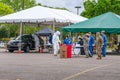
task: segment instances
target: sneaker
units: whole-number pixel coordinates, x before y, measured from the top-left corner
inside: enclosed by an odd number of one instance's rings
[[[97,60],[101,60],[101,58],[96,58]]]
[[[89,57],[93,57],[93,55],[89,54]]]
[[[54,54],[54,56],[57,56],[57,54]]]
[[[101,57],[105,57],[107,56],[103,56]]]
[[[89,58],[87,55],[85,58]]]

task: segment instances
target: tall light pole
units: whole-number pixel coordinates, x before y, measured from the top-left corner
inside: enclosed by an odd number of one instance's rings
[[[80,10],[81,6],[75,6],[75,7],[77,10],[77,15],[79,15],[79,8]]]
[[[80,10],[81,6],[75,6],[75,7],[77,10],[77,15],[79,15],[79,8]],[[76,31],[76,40],[78,40],[78,33]]]

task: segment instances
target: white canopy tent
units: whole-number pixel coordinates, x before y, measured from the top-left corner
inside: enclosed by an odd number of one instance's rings
[[[54,30],[55,24],[66,24],[66,22],[68,26],[69,23],[75,23],[80,22],[88,19],[83,17],[82,17],[75,14],[71,12],[64,10],[53,9],[45,7],[40,6],[37,6],[24,10],[11,14],[1,17],[0,18],[0,23],[20,23],[20,36],[22,33],[22,27],[23,23],[30,23],[28,24],[32,23],[39,24],[44,24],[42,25],[47,24],[52,24],[53,26],[53,32]]]

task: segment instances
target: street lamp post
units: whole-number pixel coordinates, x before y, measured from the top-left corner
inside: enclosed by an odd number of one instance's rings
[[[81,6],[75,6],[75,7],[77,10],[77,15],[79,15],[79,8],[80,10]]]
[[[79,15],[79,8],[80,10],[81,6],[75,6],[75,7],[77,10],[77,15]],[[76,33],[76,41],[78,38],[78,33]]]

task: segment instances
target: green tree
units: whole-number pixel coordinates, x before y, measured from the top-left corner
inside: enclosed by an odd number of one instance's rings
[[[13,11],[10,6],[7,5],[1,2],[0,3],[0,15],[2,16],[8,14],[13,13]]]
[[[0,16],[3,16],[14,12],[12,8],[9,6],[1,2],[0,3]],[[6,28],[1,26],[0,29],[0,38],[5,37],[7,37],[8,32]]]
[[[16,12],[22,10],[23,6],[23,0],[0,0],[0,14],[1,16],[11,13]],[[2,38],[9,37],[15,37],[18,33],[19,35],[19,27],[18,26],[20,25],[7,25],[3,24],[5,25],[1,25],[5,27],[1,28],[0,29],[0,35],[1,33],[0,37]],[[27,8],[29,8],[36,5],[35,2],[35,0],[24,0],[24,6],[25,10]]]
[[[37,3],[37,5],[42,6],[42,4],[41,3]]]
[[[5,28],[6,27],[1,27],[0,30],[0,38],[7,37],[7,32]]]
[[[6,4],[11,6],[14,10],[15,12],[18,11],[22,10],[23,6],[24,6],[25,9],[28,8],[32,7],[36,5],[35,2],[35,0],[4,0],[0,0],[0,2],[2,2]],[[24,5],[23,2],[24,1]]]
[[[84,2],[84,6],[85,10],[80,14],[83,16],[89,18],[91,18],[99,15],[110,11],[111,12],[113,12],[119,15],[120,15],[120,0],[97,0],[99,1],[93,0],[88,0]]]

